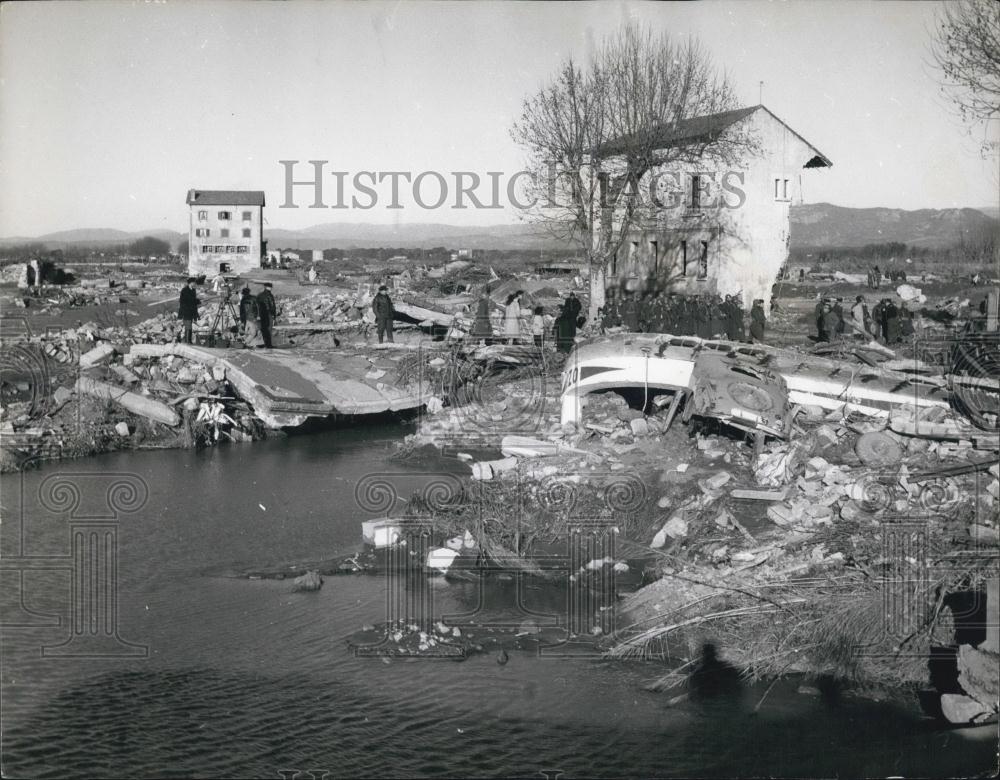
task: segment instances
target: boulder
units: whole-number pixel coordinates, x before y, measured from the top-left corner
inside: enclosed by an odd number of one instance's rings
[[[296,578],[293,582],[293,592],[305,591],[307,592],[318,591],[323,584],[323,580],[318,571],[310,570],[307,573]]]
[[[649,426],[646,420],[640,417],[630,419],[629,423],[634,436],[641,436],[648,435],[650,432]]]
[[[965,695],[945,693],[941,697],[941,706],[943,715],[950,723],[959,724],[968,724],[983,719],[988,716],[990,712],[985,706],[975,699]]]

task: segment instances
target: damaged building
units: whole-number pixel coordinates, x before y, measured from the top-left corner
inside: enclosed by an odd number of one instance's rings
[[[788,256],[791,203],[801,199],[803,169],[828,168],[832,162],[767,108],[759,105],[690,119],[662,128],[655,142],[665,149],[706,149],[695,166],[688,160],[653,166],[643,174],[636,194],[649,199],[633,216],[605,268],[603,280],[595,279],[594,292],[600,300],[607,288],[643,293],[665,291],[689,295],[739,295],[747,308],[758,297],[770,304],[771,288]],[[711,153],[715,141],[736,133],[750,139],[736,160],[724,161]],[[602,151],[607,165],[616,151],[627,153],[629,139],[607,145]],[[620,224],[620,207],[610,216]],[[603,227],[608,234],[613,226],[609,220]]]

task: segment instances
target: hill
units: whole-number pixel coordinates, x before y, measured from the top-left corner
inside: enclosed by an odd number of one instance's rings
[[[857,247],[876,243],[899,242],[915,247],[942,248],[980,242],[991,233],[996,237],[1000,222],[976,209],[926,209],[910,211],[886,208],[850,208],[821,203],[792,206],[790,217],[790,245],[794,248],[809,247],[814,248]]]

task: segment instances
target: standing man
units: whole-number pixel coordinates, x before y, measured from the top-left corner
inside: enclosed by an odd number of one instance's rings
[[[192,338],[193,322],[198,319],[198,300],[194,288],[196,280],[194,277],[189,277],[185,285],[180,292],[178,317],[183,321],[183,341],[188,344],[192,344]]]
[[[639,332],[639,307],[638,303],[635,299],[634,295],[631,291],[626,293],[626,297],[620,308],[620,316],[622,323],[628,331],[634,333]]]
[[[753,303],[750,315],[751,322],[750,329],[751,340],[756,343],[760,343],[764,341],[766,318],[763,307],[763,299],[755,299]]]
[[[582,303],[577,297],[574,291],[570,291],[565,301],[565,305],[569,311],[575,323],[580,314],[582,309]]]
[[[385,284],[379,287],[377,294],[372,302],[372,306],[375,317],[379,343],[383,343],[383,339],[386,335],[389,343],[393,343],[393,326],[394,308],[388,293],[388,288]]]
[[[271,291],[271,283],[266,282],[262,284],[263,289],[257,296],[259,322],[260,330],[264,348],[268,349],[272,348],[272,329],[276,316],[276,303],[273,295]]]

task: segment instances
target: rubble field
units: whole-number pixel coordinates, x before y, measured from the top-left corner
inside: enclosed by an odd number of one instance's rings
[[[579,423],[560,421],[566,357],[550,346],[472,343],[467,337],[480,288],[413,279],[395,282],[396,336],[393,345],[376,343],[370,299],[379,280],[342,276],[307,285],[287,274],[272,274],[279,309],[274,352],[285,363],[319,354],[362,367],[353,376],[370,391],[415,387],[424,408],[416,430],[400,446],[401,459],[430,448],[468,463],[469,476],[446,497],[413,496],[406,510],[426,517],[441,547],[423,564],[438,575],[462,577],[456,558],[474,551],[475,563],[598,587],[610,574],[631,585],[617,593],[612,624],[607,603],[586,617],[589,636],[608,656],[694,663],[698,647],[710,642],[748,677],[774,677],[794,673],[831,677],[859,685],[930,687],[929,667],[947,666],[953,682],[938,690],[939,714],[958,724],[996,717],[1000,646],[981,602],[996,611],[1000,543],[997,416],[996,339],[979,338],[972,371],[957,368],[952,347],[978,328],[976,301],[955,296],[921,301],[915,337],[900,345],[867,344],[845,336],[815,347],[805,332],[814,297],[780,295],[767,327],[775,342],[808,357],[823,356],[837,373],[908,372],[952,395],[948,405],[923,406],[900,399],[878,414],[788,402],[789,428],[780,436],[757,434],[683,395],[610,387],[584,396]],[[219,304],[205,304],[196,329],[203,346],[182,355],[146,346],[178,343],[174,281],[159,288],[118,293],[94,284],[61,292],[43,306],[74,308],[73,300],[112,307],[113,316],[82,324],[3,335],[3,469],[14,470],[39,460],[125,448],[217,445],[281,434],[273,409],[309,416],[305,391],[267,387],[268,411],[222,358],[246,346],[226,318],[212,335]],[[523,276],[489,279],[493,330],[500,333],[501,303],[516,288],[549,314],[570,289],[583,293],[580,279]],[[299,578],[304,591],[321,586],[321,574],[370,572],[377,567],[371,554],[351,560],[266,568],[236,576]],[[489,643],[478,637],[438,636],[405,623],[387,630],[398,653],[441,649],[461,655]],[[590,518],[606,529],[576,571],[554,570],[539,562]],[[595,322],[585,324],[578,343],[599,335]],[[669,688],[679,679],[672,668],[660,687]]]

